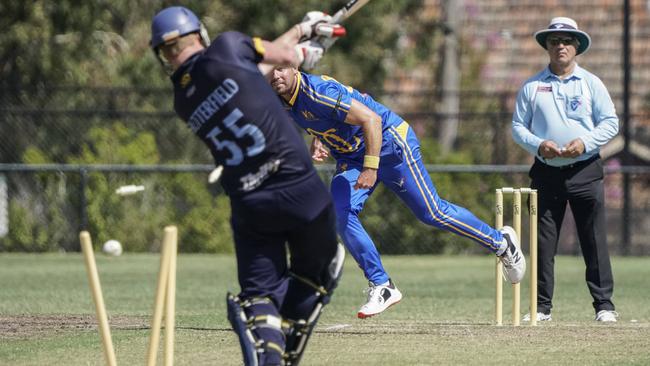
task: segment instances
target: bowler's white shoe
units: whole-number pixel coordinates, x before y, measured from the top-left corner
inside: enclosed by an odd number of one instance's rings
[[[525,258],[520,248],[520,244],[515,231],[511,226],[504,226],[500,231],[502,232],[503,236],[507,243],[507,247],[504,253],[499,258],[503,264],[503,271],[504,275],[509,282],[513,284],[519,283],[523,279],[526,269],[526,263]]]
[[[551,313],[547,314],[541,312],[537,312],[536,320],[539,322],[547,321],[551,321],[552,319]],[[530,313],[526,313],[528,314],[525,314],[522,320],[525,322],[529,322],[531,321],[531,317]]]
[[[617,322],[618,313],[616,311],[610,310],[600,310],[596,315],[595,320],[601,322]]]
[[[399,302],[402,298],[402,294],[396,287],[390,279],[388,285],[375,285],[369,282],[369,287],[363,292],[367,292],[367,303],[362,306],[358,312],[357,317],[363,319],[376,315],[382,312],[391,306]]]

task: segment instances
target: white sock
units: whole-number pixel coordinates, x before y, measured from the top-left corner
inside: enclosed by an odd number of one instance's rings
[[[390,285],[390,281],[391,280],[385,282],[385,283],[377,285],[375,286],[388,286]]]
[[[504,238],[501,243],[499,248],[496,253],[497,256],[502,256],[505,252],[508,246],[507,240]]]

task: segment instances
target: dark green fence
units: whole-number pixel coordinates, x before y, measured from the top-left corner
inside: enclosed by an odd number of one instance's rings
[[[179,226],[182,252],[232,252],[232,240],[229,225],[229,200],[218,185],[210,185],[206,179],[213,166],[209,165],[18,165],[0,164],[0,251],[75,251],[79,250],[78,233],[81,229],[90,230],[97,246],[109,239],[119,239],[127,252],[156,251],[159,247],[160,232],[165,225],[173,223]],[[369,201],[361,215],[362,221],[382,252],[396,254],[441,253],[486,253],[483,249],[469,240],[422,224],[392,192],[380,186]],[[493,223],[494,188],[503,186],[526,187],[528,182],[526,165],[429,165],[429,170],[441,197],[469,209],[486,222]],[[633,192],[647,192],[650,171],[648,167],[607,168],[606,184],[608,229],[610,246],[614,254],[650,255],[650,199],[633,200],[629,220],[623,220],[621,183],[623,174],[630,174]],[[577,254],[579,250],[573,224],[565,223],[560,246],[560,253]],[[122,196],[114,193],[119,187],[132,184],[145,186],[145,190],[131,195]],[[329,182],[334,166],[321,165],[319,170],[323,179]],[[625,224],[631,231],[631,242],[627,248],[622,240]],[[506,223],[511,216],[506,208]],[[3,221],[7,230],[2,232]]]

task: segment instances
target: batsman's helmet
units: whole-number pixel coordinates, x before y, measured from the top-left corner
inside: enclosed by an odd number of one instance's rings
[[[161,45],[172,42],[176,39],[185,35],[193,33],[198,33],[203,44],[207,47],[210,42],[205,28],[196,15],[187,8],[179,6],[169,7],[164,9],[154,16],[151,27],[151,36],[150,45],[155,51]]]

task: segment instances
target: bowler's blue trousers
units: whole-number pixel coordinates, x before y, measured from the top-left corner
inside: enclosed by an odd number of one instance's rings
[[[377,248],[362,225],[358,216],[367,200],[380,182],[390,189],[407,205],[420,221],[471,239],[494,253],[499,249],[503,240],[501,233],[479,219],[466,209],[444,200],[439,197],[421,158],[419,142],[414,132],[404,121],[400,126],[387,128],[383,134],[384,143],[382,149],[377,183],[373,188],[355,190],[354,186],[361,171],[363,162],[359,159],[349,159],[342,158],[337,161],[337,171],[331,182],[331,190],[337,215],[337,226],[339,234],[348,250],[355,259],[369,281],[375,284],[385,283],[389,278],[382,264]],[[387,139],[393,143],[385,143]]]

